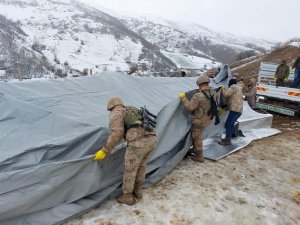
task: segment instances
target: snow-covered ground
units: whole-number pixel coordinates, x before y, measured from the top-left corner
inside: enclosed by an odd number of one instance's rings
[[[110,34],[109,27],[101,20],[87,17],[84,12],[79,9],[68,1],[50,1],[42,0],[32,4],[28,1],[20,1],[22,2],[29,2],[29,5],[7,4],[0,4],[0,14],[13,21],[21,21],[21,27],[28,36],[24,44],[27,49],[31,49],[31,46],[36,43],[46,46],[41,51],[51,64],[56,64],[55,57],[61,64],[55,66],[64,68],[63,64],[67,62],[72,69],[76,69],[82,72],[86,68],[91,69],[95,72],[100,72],[106,70],[114,71],[119,70],[125,71],[129,69],[129,62],[137,62],[142,50],[143,45],[138,40],[134,41],[129,37],[117,39],[113,34]]]
[[[220,62],[216,62],[213,60],[208,59],[195,56],[187,55],[189,54],[176,53],[172,53],[164,51],[161,52],[170,59],[176,64],[178,68],[185,69],[204,69],[202,68],[210,69],[215,68],[221,65],[221,63]]]
[[[300,145],[299,141],[300,123],[297,119],[284,118],[278,117],[275,126],[284,132],[275,136],[253,142],[248,147],[217,162],[206,161],[203,165],[186,158],[173,172],[160,182],[152,187],[144,190],[144,197],[140,202],[133,206],[122,205],[113,200],[108,201],[99,207],[78,218],[69,221],[64,225],[146,225],[254,225],[300,225]]]
[[[300,42],[293,42],[288,45],[294,46],[300,48]]]
[[[252,46],[258,46],[267,50],[270,50],[274,43],[270,41],[248,37],[241,37],[225,32],[219,32],[211,30],[198,24],[181,22],[168,21],[161,17],[153,16],[144,16],[135,15],[133,16],[124,16],[123,18],[129,27],[144,37],[152,43],[154,43],[165,49],[170,51],[177,48],[184,48],[192,42],[196,43],[201,40],[203,45],[212,46],[225,46],[234,49],[238,52],[251,50],[255,50]],[[195,44],[191,46],[194,50],[200,47]]]

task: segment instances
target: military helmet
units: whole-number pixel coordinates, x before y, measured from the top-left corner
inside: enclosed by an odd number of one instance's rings
[[[123,101],[119,98],[118,97],[115,97],[111,98],[108,102],[107,106],[107,110],[110,110],[117,106],[124,106],[124,105]]]
[[[205,83],[209,83],[210,81],[209,77],[206,75],[200,75],[196,82],[197,86],[198,85]]]

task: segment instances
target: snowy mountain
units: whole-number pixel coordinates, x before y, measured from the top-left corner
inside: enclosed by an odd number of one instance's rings
[[[147,73],[173,71],[178,68],[187,69],[201,69],[210,68],[217,65],[217,61],[228,62],[240,52],[254,49],[259,52],[270,47],[273,43],[261,40],[255,40],[239,37],[229,34],[218,33],[197,25],[171,22],[160,19],[123,17],[96,9],[74,0],[0,0],[0,43],[2,47],[0,51],[0,70],[6,71],[5,76],[19,78],[27,78],[45,76],[49,77],[56,76],[76,76],[109,70],[114,71],[128,71],[133,72],[137,70],[142,74]],[[4,76],[2,72],[0,78]]]
[[[224,63],[228,63],[236,60],[239,53],[247,51],[255,51],[256,53],[260,53],[270,49],[275,43],[264,40],[238,36],[228,33],[222,33],[213,31],[197,24],[183,23],[168,21],[158,17],[144,17],[123,17],[122,19],[127,26],[145,38],[153,44],[158,45],[160,48],[172,53],[179,53],[186,54],[208,58],[213,58]]]
[[[160,68],[170,69],[175,68],[175,64],[167,58],[154,46],[143,38],[127,28],[117,19],[107,14],[75,1],[33,0],[11,1],[0,0],[1,28],[1,39],[5,47],[6,51],[1,53],[2,57],[7,59],[0,67],[17,67],[15,58],[27,58],[27,61],[32,61],[30,68],[22,68],[18,70],[8,71],[14,74],[19,73],[30,77],[32,75],[30,70],[41,62],[43,62],[40,70],[48,71],[52,71],[60,76],[65,76],[67,71],[74,73],[87,73],[99,71],[112,70],[120,70],[125,71],[136,64],[143,65],[146,69],[157,70]],[[22,57],[18,53],[23,52]],[[9,39],[11,43],[7,43]]]

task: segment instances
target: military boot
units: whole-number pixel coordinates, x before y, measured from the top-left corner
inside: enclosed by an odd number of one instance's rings
[[[136,199],[134,197],[133,199],[132,193],[128,193],[128,194],[123,193],[121,196],[117,197],[117,199],[116,199],[118,203],[126,204],[128,205],[132,205],[136,203]]]
[[[192,146],[188,151],[184,157],[185,160],[188,156],[194,156],[195,154],[194,149]]]
[[[191,157],[192,160],[197,162],[204,163],[205,161],[204,157],[203,156],[203,151],[198,151],[200,152],[195,152],[195,154],[196,155],[192,156]]]
[[[232,144],[231,139],[232,138],[224,138],[226,139],[222,139],[222,140],[217,143],[221,145],[227,146]]]
[[[138,200],[142,199],[142,185],[140,183],[136,183],[134,187],[133,193]]]

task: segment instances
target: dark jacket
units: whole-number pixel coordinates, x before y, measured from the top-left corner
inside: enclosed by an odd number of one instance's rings
[[[296,68],[296,69],[300,70],[300,56],[298,56],[298,57],[294,63],[292,67],[292,68]]]

